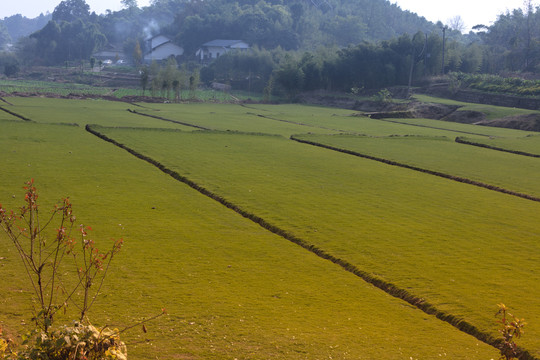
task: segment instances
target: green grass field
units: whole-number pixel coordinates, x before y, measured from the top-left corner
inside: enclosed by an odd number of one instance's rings
[[[466,110],[484,112],[489,120],[501,118],[506,116],[517,115],[524,115],[534,113],[538,113],[538,111],[506,107],[485,105],[483,104],[474,104],[457,101],[446,99],[438,98],[430,96],[424,95],[415,95],[414,97],[418,100],[423,102],[432,103],[437,103],[449,105],[454,105],[461,106],[460,110]]]
[[[79,101],[32,98],[6,98],[14,105],[5,107],[36,122],[26,122],[0,112],[0,150],[3,155],[0,176],[0,202],[7,207],[20,206],[23,182],[34,177],[46,208],[62,197],[70,195],[79,219],[92,226],[100,245],[112,238],[124,237],[127,244],[114,264],[104,295],[91,314],[97,324],[128,325],[165,307],[169,315],[150,323],[148,335],[135,330],[125,334],[131,359],[374,359],[489,359],[498,357],[497,350],[371,285],[338,266],[266,230],[117,147],[85,132],[85,124],[97,124],[97,131],[157,161],[225,199],[370,274],[401,287],[444,311],[470,322],[479,329],[496,337],[495,306],[502,301],[529,323],[520,343],[535,356],[540,357],[540,305],[536,295],[540,280],[540,232],[537,225],[539,203],[292,141],[288,136],[298,134],[344,147],[471,177],[538,192],[536,159],[519,160],[531,165],[528,170],[502,152],[456,144],[452,140],[465,127],[487,135],[517,137],[516,131],[434,122],[428,128],[354,117],[351,111],[304,106],[185,104],[142,104],[142,108],[123,103],[91,100]],[[25,328],[30,316],[29,290],[10,244],[0,235],[0,325],[15,332]],[[130,113],[127,108],[215,130],[201,131],[178,124]],[[518,182],[507,174],[521,170]],[[392,135],[420,135],[416,137],[388,137]]]
[[[540,197],[540,185],[537,180],[540,176],[540,163],[537,158],[528,157],[514,154],[487,150],[483,148],[456,143],[453,138],[441,137],[409,136],[375,137],[342,135],[338,136],[330,135],[303,135],[298,138],[342,149],[350,150],[362,154],[386,159],[421,168],[462,177],[537,197]],[[476,139],[474,141],[486,142],[488,140]]]
[[[124,88],[101,86],[96,86],[58,81],[59,82],[48,81],[0,79],[0,88],[2,92],[9,94],[27,94],[25,93],[53,96],[67,97],[70,96],[93,97],[99,97],[106,96],[119,99],[126,96],[143,96],[142,89],[130,88]],[[234,91],[230,94],[222,91],[217,91],[210,89],[200,89],[195,91],[185,90],[180,92],[181,99],[189,101],[194,97],[196,101],[206,101],[229,102],[235,98],[240,99],[248,99],[261,100],[261,95],[242,91]],[[165,98],[168,94],[160,92],[151,93],[148,89],[143,95]],[[99,75],[94,75],[96,79],[99,80]],[[173,95],[169,94],[172,100]]]
[[[510,133],[507,137],[501,137],[485,139],[470,139],[464,136],[464,140],[479,144],[483,144],[492,147],[509,151],[515,151],[522,152],[538,156],[540,156],[540,136],[536,135],[530,134],[526,136],[516,137],[510,137]]]

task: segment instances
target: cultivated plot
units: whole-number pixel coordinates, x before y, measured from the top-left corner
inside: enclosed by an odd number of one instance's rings
[[[521,155],[536,157],[540,157],[540,135],[532,134],[519,137],[509,137],[511,136],[485,139],[472,139],[467,137],[463,137],[462,140],[481,146],[484,145],[495,150],[517,153],[522,153]]]
[[[50,99],[42,98],[8,98],[12,105],[3,106],[7,109],[39,123],[58,124],[74,124],[83,127],[87,124],[96,124],[106,126],[145,127],[180,128],[186,130],[193,129],[190,127],[186,127],[179,124],[134,114],[128,111],[128,109],[144,109],[124,102],[120,102],[100,100],[92,100],[90,99],[84,100]]]
[[[494,349],[397,299],[391,297],[335,265],[271,233],[164,174],[148,164],[86,132],[83,126],[56,125],[25,122],[0,122],[0,144],[2,171],[0,175],[0,198],[6,207],[19,206],[22,183],[30,178],[35,178],[45,210],[56,199],[69,195],[74,204],[78,219],[94,228],[93,236],[102,246],[112,238],[124,237],[126,245],[115,262],[103,296],[93,310],[94,319],[103,324],[126,325],[165,307],[170,315],[149,324],[149,334],[125,333],[132,358],[164,357],[169,358],[221,359],[225,358],[278,359],[424,358],[481,359],[496,357]],[[4,328],[22,329],[21,319],[31,309],[23,272],[18,268],[15,253],[0,234],[1,311]],[[143,138],[161,141],[160,135],[173,135],[172,147],[181,146],[182,139],[173,137],[184,132],[111,130],[110,136],[128,135],[126,143]],[[291,145],[302,147],[278,136],[237,136],[264,147],[275,145],[287,154]],[[238,156],[251,148],[239,149],[241,144],[220,133],[212,133],[219,145],[213,148],[225,153],[227,143],[237,153],[227,163],[238,161]],[[99,112],[99,122],[131,126],[112,116]],[[60,116],[56,107],[52,105],[50,120],[42,107],[41,122],[50,123]],[[146,153],[161,148],[148,142]],[[247,176],[258,170],[245,168],[241,172]],[[216,159],[209,159],[204,168],[211,169]],[[271,152],[260,161],[266,163]],[[205,163],[201,154],[194,157]],[[287,210],[279,216],[289,217]],[[194,136],[207,135],[195,131]],[[274,179],[282,170],[277,168]],[[275,159],[275,165],[285,159]]]
[[[345,259],[359,268],[409,291],[446,312],[467,320],[482,330],[493,334],[493,311],[489,303],[508,302],[530,320],[529,337],[523,340],[532,351],[537,353],[540,318],[540,306],[532,289],[539,287],[540,233],[536,224],[540,208],[538,203],[413,171],[394,167],[336,152],[295,143],[283,137],[215,132],[155,132],[151,134],[138,130],[103,129],[106,135],[140,152],[228,200],[341,259]],[[517,257],[521,266],[514,266]]]
[[[344,135],[335,136],[331,135],[300,135],[295,137],[300,140],[312,142],[319,144],[392,161],[445,174],[468,179],[540,198],[540,185],[537,180],[540,176],[540,159],[509,153],[503,153],[479,147],[464,145],[446,137],[407,136],[375,137]],[[482,144],[486,141],[479,140]]]
[[[449,105],[455,105],[460,107],[459,110],[465,110],[483,112],[489,120],[498,119],[508,116],[534,114],[538,114],[538,111],[532,110],[509,107],[487,105],[481,104],[475,104],[445,99],[424,95],[415,95],[414,97],[420,101],[428,103],[435,103]]]
[[[539,355],[540,306],[534,294],[540,283],[540,233],[536,224],[540,206],[534,202],[292,141],[289,135],[306,133],[325,134],[350,133],[386,136],[382,139],[340,135],[334,138],[352,139],[348,147],[360,145],[355,140],[371,141],[372,151],[394,150],[397,154],[418,150],[406,158],[432,166],[442,166],[428,154],[453,144],[456,128],[421,127],[350,116],[350,111],[301,106],[177,105],[151,105],[129,109],[220,131],[204,131],[126,111],[126,104],[84,101],[78,104],[57,100],[37,99],[13,99],[15,110],[40,123],[0,122],[0,152],[10,155],[1,160],[6,172],[0,173],[0,198],[17,205],[15,195],[25,180],[34,176],[49,199],[69,195],[78,207],[80,217],[98,229],[95,237],[126,237],[126,246],[111,278],[111,288],[95,310],[99,319],[108,323],[118,316],[121,322],[135,321],[156,308],[166,307],[171,315],[157,322],[151,347],[133,344],[135,356],[178,355],[195,358],[389,358],[495,358],[496,350],[364,282],[358,277],[242,217],[123,150],[84,131],[84,124],[99,124],[94,129],[152,159],[228,201],[373,276],[400,287],[449,314],[468,321],[482,331],[497,336],[494,314],[498,302],[505,302],[529,323],[523,343],[530,352]],[[9,324],[16,326],[22,310],[6,296],[1,299]],[[0,293],[14,293],[25,302],[15,277]],[[9,276],[17,275],[15,267],[3,266],[0,270]],[[418,143],[428,135],[430,145],[421,152]],[[49,125],[49,123],[76,123],[80,126]],[[423,136],[386,138],[394,134]],[[490,134],[501,129],[477,128]],[[131,334],[129,340],[136,343],[138,334]],[[86,108],[78,115],[76,108],[82,105]],[[474,164],[462,170],[468,175]],[[8,257],[3,262],[16,263]]]

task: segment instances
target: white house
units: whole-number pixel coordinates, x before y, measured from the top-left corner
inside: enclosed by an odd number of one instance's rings
[[[114,61],[120,60],[124,60],[126,59],[126,55],[123,51],[111,46],[110,46],[105,49],[101,51],[92,54],[92,58],[93,57],[97,60],[105,61],[109,60]]]
[[[171,39],[163,35],[158,35],[147,40],[148,47],[150,50],[144,57],[144,62],[149,63],[153,61],[158,61],[165,60],[172,56],[175,57],[183,55],[184,49],[177,45],[172,43]]]
[[[157,35],[153,37],[146,40],[149,46],[147,46],[151,49],[155,48],[163,44],[171,41],[171,39],[166,36],[162,35]]]
[[[241,40],[214,40],[204,44],[197,50],[196,55],[200,60],[201,62],[205,63],[217,58],[221,55],[233,50],[242,51],[246,51],[250,48],[248,44]]]

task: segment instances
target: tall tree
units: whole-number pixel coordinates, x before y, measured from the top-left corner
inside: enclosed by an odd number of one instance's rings
[[[450,29],[462,32],[465,30],[466,26],[461,16],[457,15],[458,16],[455,16],[448,21],[448,25]]]
[[[277,83],[282,86],[290,100],[294,100],[298,92],[302,89],[304,80],[304,74],[301,69],[295,61],[289,58],[286,63],[282,65],[282,67],[275,72],[275,78]]]
[[[64,0],[55,8],[53,12],[52,17],[54,21],[59,22],[63,21],[72,22],[79,19],[85,20],[89,17],[90,13],[90,8],[85,0]]]
[[[526,20],[525,23],[524,35],[525,39],[524,44],[525,49],[524,50],[525,69],[530,70],[529,67],[532,61],[531,57],[532,53],[533,34],[533,30],[535,27],[534,7],[533,0],[525,0],[524,3]]]
[[[524,9],[516,9],[500,15],[497,20],[482,36],[488,48],[489,55],[485,57],[487,61],[486,69],[492,72],[498,72],[502,70],[519,71],[537,71],[536,67],[540,64],[540,30],[537,25],[540,20],[540,12],[538,8],[534,9],[532,1],[526,0]]]
[[[125,8],[129,9],[133,8],[137,8],[138,7],[137,0],[121,0],[122,6]]]
[[[7,30],[7,29],[2,21],[0,21],[0,50],[4,48],[11,42],[11,38]]]
[[[15,75],[19,70],[19,63],[16,57],[13,53],[1,52],[0,53],[0,73],[5,75],[9,77],[10,76]]]
[[[37,17],[32,19],[26,18],[19,14],[17,14],[12,16],[4,18],[1,22],[5,25],[10,36],[13,42],[16,43],[20,39],[29,35],[38,30],[43,28],[52,17],[50,14],[45,15],[41,14]]]
[[[133,58],[136,66],[138,66],[142,63],[143,57],[142,51],[141,49],[140,42],[137,40],[135,44],[135,46],[133,50]]]
[[[32,38],[36,39],[36,53],[43,63],[50,65],[60,64],[66,61],[90,59],[92,52],[106,44],[107,40],[104,34],[101,33],[97,25],[92,23],[85,23],[81,20],[71,22],[63,22],[59,26],[55,21],[51,21],[41,30],[31,35]]]

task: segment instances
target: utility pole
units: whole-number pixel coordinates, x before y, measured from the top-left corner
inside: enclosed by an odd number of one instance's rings
[[[430,55],[428,52],[427,43],[428,45],[428,35],[426,32],[425,37],[424,47],[426,50],[424,53],[424,76],[426,75],[427,63],[428,57],[430,57]]]
[[[445,72],[445,35],[447,27],[446,25],[442,27],[443,32],[443,36],[442,53],[442,63],[441,72],[444,76]]]
[[[419,32],[414,35],[411,42],[412,44],[412,49],[411,62],[409,74],[409,78],[407,92],[407,98],[409,98],[411,94],[412,80],[413,75],[414,67],[417,61],[415,42],[415,39],[417,35],[422,34]],[[426,52],[427,42],[427,33],[425,36],[424,46],[421,52],[420,52],[418,61],[422,60],[422,54]]]

